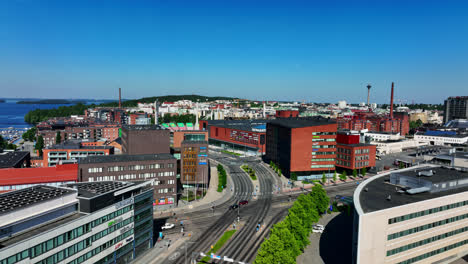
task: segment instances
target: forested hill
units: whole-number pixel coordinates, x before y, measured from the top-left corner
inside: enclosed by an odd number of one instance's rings
[[[198,100],[201,102],[220,100],[233,100],[238,98],[217,96],[211,97],[207,96],[195,95],[169,95],[165,96],[161,96],[147,97],[139,99],[122,101],[122,107],[137,107],[138,102],[143,103],[153,103],[157,100],[162,103],[163,102],[173,102],[181,100],[189,100],[195,102]],[[118,101],[114,102],[102,104],[99,106],[118,106]]]

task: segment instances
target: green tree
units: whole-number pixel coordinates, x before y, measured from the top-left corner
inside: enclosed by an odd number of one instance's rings
[[[270,167],[273,168],[274,166],[274,165],[273,161],[270,161]]]
[[[314,223],[318,221],[320,217],[317,211],[316,205],[312,197],[313,196],[301,194],[297,199],[295,203],[297,203],[301,205],[305,211],[305,212],[307,216],[307,222],[304,223],[304,225],[309,232],[310,232],[312,225],[312,223]]]
[[[294,236],[290,231],[284,221],[282,221],[276,224],[275,224],[271,231],[271,235],[276,235],[282,241],[284,246],[284,250],[295,259],[298,256],[302,253],[300,249],[297,244],[297,242]]]
[[[399,168],[402,169],[404,168],[404,163],[402,162],[399,163]]]
[[[56,136],[56,144],[60,144],[61,142],[61,136],[60,131],[57,131]]]
[[[364,167],[361,171],[363,177],[367,176],[366,175],[366,168]]]
[[[353,177],[356,178],[357,176],[357,170],[355,169],[354,168],[352,174],[353,172]]]
[[[275,263],[288,264],[292,264],[296,263],[295,259],[285,248],[283,242],[277,235],[271,234],[269,238],[265,240],[262,244],[254,262],[254,264],[271,264]]]
[[[325,184],[326,182],[326,178],[325,171],[322,176],[322,183]]]
[[[9,143],[5,140],[4,140],[2,136],[0,134],[0,149],[6,149],[6,147],[8,144]]]
[[[35,145],[35,149],[39,151],[39,156],[42,156],[43,152],[42,149],[43,151],[44,144],[44,140],[42,135],[40,135],[37,140]]]
[[[330,201],[328,196],[324,188],[320,185],[316,185],[310,190],[312,191],[308,194],[313,198],[313,200],[316,206],[317,211],[320,213],[324,213],[327,209]]]
[[[294,236],[297,242],[298,247],[302,250],[310,243],[308,239],[308,235],[309,233],[299,216],[297,215],[293,212],[289,212],[288,216],[284,220],[290,231]]]
[[[333,177],[333,181],[336,182],[337,180],[337,174],[335,170]]]
[[[290,176],[291,180],[296,181],[297,181],[297,174],[295,172],[291,172],[291,178]]]
[[[33,127],[31,128],[24,133],[23,132],[22,138],[26,141],[30,141],[32,142],[36,140],[36,131],[37,131],[36,127]]]

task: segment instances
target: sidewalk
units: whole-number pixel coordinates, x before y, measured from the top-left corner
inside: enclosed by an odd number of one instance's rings
[[[223,192],[217,192],[218,184],[218,175],[216,166],[212,166],[214,167],[210,167],[211,173],[211,177],[208,189],[206,195],[202,199],[194,201],[188,203],[184,203],[184,201],[179,201],[179,205],[175,208],[164,211],[155,212],[155,218],[160,218],[172,216],[174,213],[179,214],[183,212],[187,212],[205,209],[207,209],[214,205],[216,206],[225,202],[230,199],[233,194],[234,193],[229,190],[233,187],[233,183],[228,170],[226,167],[227,177],[227,185]]]

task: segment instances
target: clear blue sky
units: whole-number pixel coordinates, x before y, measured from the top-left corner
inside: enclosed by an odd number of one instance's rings
[[[396,83],[395,97],[410,102],[442,103],[447,96],[468,94],[468,1],[386,1],[382,0],[364,1],[271,1],[236,0],[232,1],[171,0],[157,1],[67,1],[5,0],[0,2],[0,97],[83,98],[118,98],[118,87],[123,87],[123,98],[137,98],[157,95],[182,94],[223,95],[263,100],[301,100],[321,102],[335,102],[342,99],[352,102],[366,101],[368,83],[372,83],[371,102],[388,103],[391,81]]]

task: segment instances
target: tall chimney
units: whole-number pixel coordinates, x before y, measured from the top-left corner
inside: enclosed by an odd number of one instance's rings
[[[119,108],[121,108],[121,88],[119,88]]]
[[[266,119],[266,105],[264,100],[263,103],[263,118]]]
[[[155,114],[155,125],[159,125],[159,118],[158,120],[159,114],[159,102],[157,98],[154,104]]]
[[[367,103],[368,106],[370,106],[370,92],[371,86],[369,83],[367,86],[368,90]]]
[[[392,82],[391,91],[390,109],[390,119],[393,119],[393,106],[394,90],[394,82]]]

